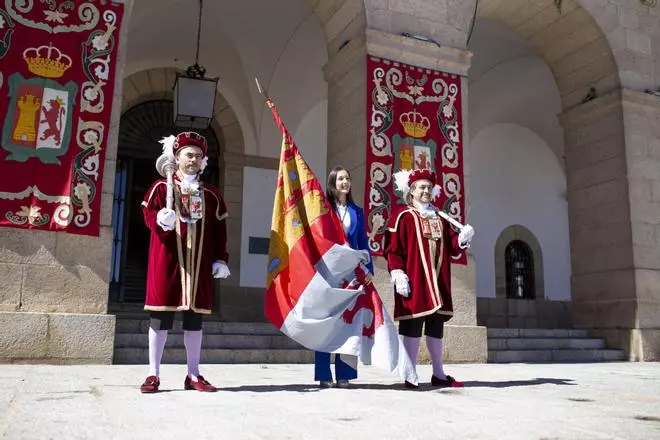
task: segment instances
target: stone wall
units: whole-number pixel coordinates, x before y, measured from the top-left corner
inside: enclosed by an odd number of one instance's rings
[[[109,130],[101,198],[100,237],[92,237],[41,231],[33,231],[4,228],[0,230],[0,276],[6,285],[0,291],[0,362],[105,363],[110,363],[113,356],[115,317],[107,314],[109,276],[112,240],[111,218],[112,214],[113,189],[119,122],[121,114],[123,68],[126,52],[126,37],[133,1],[126,0],[115,78],[111,123]]]
[[[550,301],[543,299],[532,300],[499,298],[477,298],[477,324],[490,328],[542,328],[547,329],[572,328],[571,301]]]

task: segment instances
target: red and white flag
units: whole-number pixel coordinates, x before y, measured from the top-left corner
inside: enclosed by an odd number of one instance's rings
[[[382,368],[413,384],[418,384],[417,374],[398,336],[393,320],[386,311],[364,264],[370,260],[367,252],[355,250],[348,246],[344,232],[319,182],[304,160],[283,123],[272,101],[268,99],[267,103],[283,136],[278,179],[273,212],[268,263],[267,288],[265,302],[265,315],[275,326],[292,339],[311,350],[357,356],[362,363]]]

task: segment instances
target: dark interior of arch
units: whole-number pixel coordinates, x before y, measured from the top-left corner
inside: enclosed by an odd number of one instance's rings
[[[159,141],[164,137],[186,131],[188,129],[174,126],[173,101],[169,100],[152,100],[134,106],[123,114],[120,120],[120,127],[118,149],[118,155],[139,158],[150,158],[154,160],[160,155],[162,148]],[[208,128],[199,132],[206,137],[209,148],[208,154],[210,163],[219,156],[220,143],[213,129]]]

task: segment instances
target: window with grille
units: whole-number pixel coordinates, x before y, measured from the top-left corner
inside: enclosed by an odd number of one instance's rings
[[[532,251],[529,245],[521,240],[512,240],[506,247],[505,251],[506,273],[506,290],[508,298],[525,299],[535,299],[534,259]]]

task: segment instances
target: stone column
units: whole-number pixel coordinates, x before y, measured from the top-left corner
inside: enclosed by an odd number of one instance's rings
[[[463,122],[467,121],[467,76],[471,54],[463,50],[438,46],[434,44],[378,31],[367,29],[365,33],[355,37],[331,57],[324,69],[328,87],[328,142],[327,165],[328,169],[340,164],[349,169],[353,178],[353,192],[356,200],[363,200],[366,175],[366,152],[367,138],[366,115],[366,91],[367,87],[366,68],[367,54],[383,57],[404,63],[462,75]],[[476,326],[476,288],[474,259],[471,255],[469,266],[452,266],[452,278],[455,315],[446,328],[446,359],[450,362],[485,362],[487,357],[486,338],[486,328]],[[384,302],[391,311],[393,307],[393,291],[390,283],[385,260],[377,257],[375,261],[375,282]],[[464,140],[468,132],[465,125],[463,131]]]
[[[628,90],[616,90],[604,96],[565,112],[560,118],[564,127],[571,240],[573,320],[577,327],[588,328],[595,334],[606,338],[610,345],[624,349],[629,360],[658,360],[660,355],[660,145],[659,137],[660,100],[649,95]]]
[[[112,363],[114,347],[115,316],[107,314],[109,290],[109,276],[113,234],[111,226],[114,178],[119,124],[121,114],[123,74],[128,29],[133,1],[124,0],[125,8],[120,34],[120,43],[116,69],[111,122],[109,129],[101,199],[101,228],[99,238],[43,231],[34,231],[4,228],[0,229],[0,277],[3,281],[0,297],[0,362],[95,363]]]

